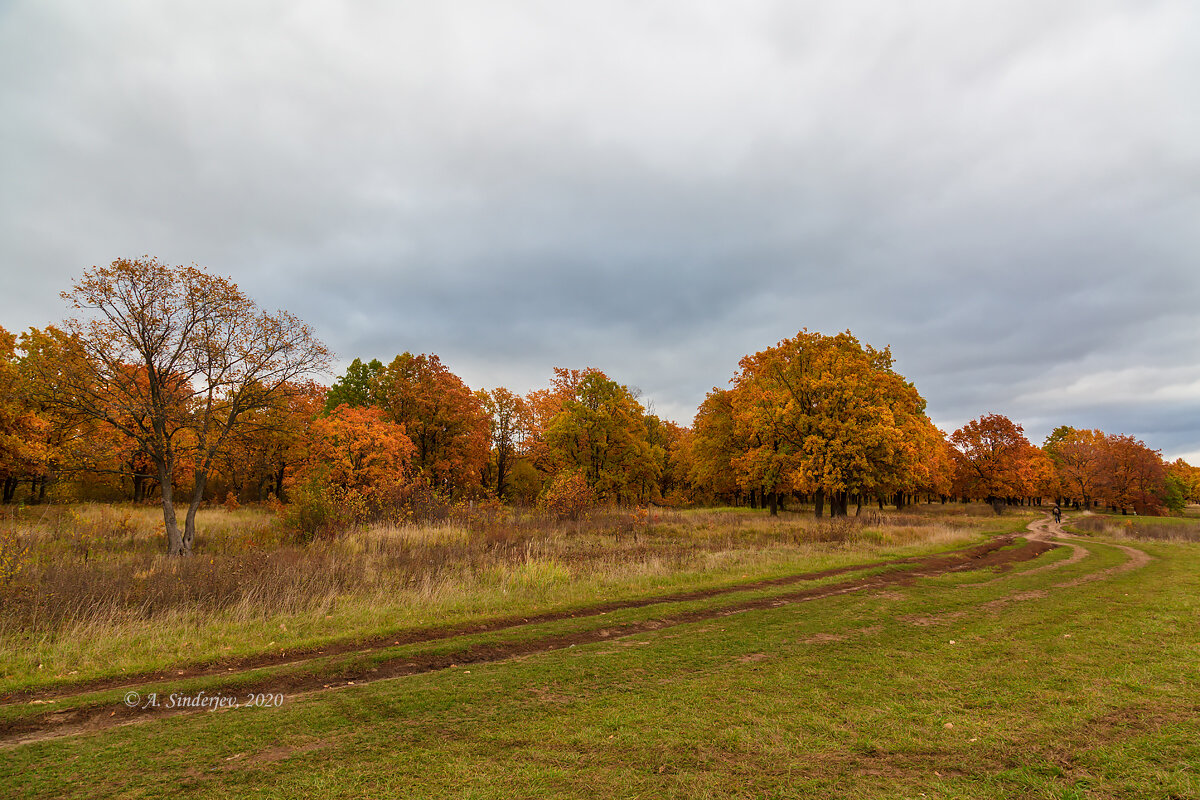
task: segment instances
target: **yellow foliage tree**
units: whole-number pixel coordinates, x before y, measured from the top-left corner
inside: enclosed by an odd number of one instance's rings
[[[814,495],[819,516],[828,497],[833,515],[846,515],[850,494],[871,495],[913,484],[913,472],[921,457],[915,435],[924,429],[924,401],[911,384],[893,370],[890,349],[879,350],[861,344],[849,331],[831,337],[804,330],[773,347],[742,359],[730,396],[735,438],[744,451],[732,460],[745,486],[761,485],[768,490],[773,514],[778,491],[797,491]]]

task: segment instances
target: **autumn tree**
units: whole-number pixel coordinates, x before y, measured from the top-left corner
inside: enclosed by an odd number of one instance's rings
[[[692,485],[712,494],[730,500],[735,500],[741,492],[733,464],[746,448],[735,433],[731,391],[714,387],[708,394],[698,409],[693,422],[692,450],[689,477]]]
[[[331,489],[339,502],[360,507],[366,513],[378,512],[382,507],[399,505],[403,488],[408,485],[415,449],[401,425],[391,421],[380,409],[340,405],[329,414],[314,420],[308,454],[292,481],[301,485],[317,476],[322,485]]]
[[[1104,436],[1101,459],[1103,478],[1100,487],[1101,498],[1112,507],[1120,509],[1124,514],[1129,508],[1144,513],[1162,508],[1166,492],[1166,469],[1162,462],[1160,453],[1147,447],[1144,442],[1128,435],[1111,435]]]
[[[957,485],[961,496],[984,499],[992,504],[1020,496],[1022,483],[1021,467],[1030,445],[1023,432],[1023,428],[1005,416],[992,413],[970,422],[954,432],[949,439],[955,448],[958,462]]]
[[[253,410],[247,414],[244,423],[232,434],[220,460],[220,475],[229,491],[240,497],[246,492],[249,499],[262,500],[272,495],[280,501],[287,501],[285,487],[291,474],[309,455],[309,444],[314,435],[313,428],[325,405],[326,388],[310,381],[289,386],[271,406]]]
[[[905,441],[911,448],[911,460],[907,469],[898,473],[898,494],[937,496],[944,503],[953,492],[956,463],[954,459],[954,451],[941,430],[936,427],[928,417],[922,415],[911,419],[905,430]]]
[[[528,412],[527,423],[527,455],[534,467],[545,476],[553,476],[569,466],[562,458],[562,454],[554,450],[547,441],[546,432],[554,420],[563,410],[566,402],[576,397],[580,385],[584,378],[594,373],[607,380],[603,372],[594,368],[578,370],[555,367],[549,387],[530,392],[525,399]]]
[[[591,369],[580,375],[569,394],[563,397],[558,411],[547,423],[541,437],[546,449],[546,458],[560,470],[578,471],[600,498],[621,501],[644,498],[644,488],[658,479],[662,453],[648,438],[644,409],[627,387],[612,380],[598,370]]]
[[[21,336],[22,362],[31,381],[31,392],[49,426],[47,435],[50,446],[50,469],[58,479],[72,479],[77,491],[105,493],[118,489],[135,502],[148,498],[158,485],[159,476],[151,456],[137,439],[123,434],[122,429],[147,423],[146,409],[130,405],[121,410],[115,403],[113,412],[121,423],[120,427],[107,424],[82,408],[79,396],[109,397],[110,387],[98,382],[82,391],[80,384],[90,374],[96,382],[102,379],[89,365],[86,353],[72,334],[52,326],[40,330],[32,328]],[[149,395],[148,371],[135,363],[121,366],[123,378],[145,397]],[[178,459],[172,478],[175,486],[186,485],[192,479],[187,459]],[[173,400],[183,405],[185,398],[177,395]]]
[[[1104,479],[1103,450],[1105,435],[1101,430],[1074,429],[1068,426],[1059,426],[1048,436],[1043,446],[1043,450],[1053,462],[1058,480],[1063,492],[1080,500],[1085,507],[1089,507]]]
[[[65,390],[54,397],[58,403],[113,428],[139,444],[155,466],[160,487],[168,550],[171,555],[190,554],[194,538],[196,513],[221,450],[250,412],[270,406],[302,375],[325,368],[330,356],[308,326],[284,310],[271,314],[261,310],[231,282],[196,267],[171,267],[149,257],[119,260],[106,267],[92,267],[63,297],[88,316],[69,319],[66,326],[78,351],[72,372],[59,376]],[[175,474],[182,464],[189,468],[192,483],[183,530],[179,529],[175,506]]]
[[[818,516],[827,497],[835,515],[845,515],[850,494],[896,490],[908,481],[917,456],[916,446],[908,439],[924,415],[924,401],[911,384],[893,370],[890,350],[864,346],[848,331],[832,337],[804,330],[768,349],[742,359],[731,396],[735,435],[746,449],[733,462],[749,485],[758,483],[768,489],[773,513],[777,491],[787,489],[815,495]]]
[[[393,421],[402,425],[415,447],[414,466],[436,488],[458,492],[480,485],[489,459],[489,420],[480,398],[467,387],[458,376],[445,367],[437,355],[414,355],[406,351],[394,359],[373,381],[375,400]]]
[[[1177,513],[1182,511],[1189,502],[1200,502],[1200,468],[1193,467],[1181,458],[1165,466],[1167,471],[1166,486],[1167,493],[1164,501],[1170,510]]]
[[[5,504],[12,501],[19,481],[26,478],[32,482],[44,477],[50,456],[50,446],[47,436],[50,425],[38,412],[31,394],[31,387],[22,363],[17,356],[16,337],[0,326],[0,479],[3,483],[0,498]]]
[[[693,500],[691,475],[694,437],[691,429],[669,420],[663,420],[654,415],[647,415],[650,443],[661,449],[660,463],[657,469],[658,474],[657,497],[649,498],[655,502],[663,502],[669,505],[680,505]]]
[[[1030,444],[1020,459],[1017,484],[1018,496],[1032,501],[1046,497],[1058,497],[1060,484],[1054,462],[1042,449]]]
[[[480,399],[490,419],[490,432],[491,446],[494,459],[495,492],[497,497],[508,498],[508,479],[516,458],[520,455],[528,427],[529,410],[525,399],[503,387],[499,387],[489,392],[482,393]]]

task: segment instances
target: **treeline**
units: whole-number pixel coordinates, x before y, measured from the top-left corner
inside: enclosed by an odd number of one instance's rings
[[[832,516],[845,515],[867,503],[901,506],[916,500],[982,500],[994,505],[1037,504],[1048,499],[1147,513],[1182,509],[1186,502],[1200,502],[1200,471],[1181,461],[1165,465],[1159,453],[1134,438],[1061,427],[1039,448],[1028,441],[1021,426],[999,414],[987,414],[946,436],[924,413],[925,403],[913,385],[895,372],[890,352],[861,344],[849,331],[831,337],[802,330],[797,336],[742,360],[729,388],[711,391],[695,416],[690,472],[694,488],[726,502],[765,506],[775,513],[781,504],[798,500],[811,504],[819,517],[827,503]]]
[[[1039,503],[1048,499],[1148,513],[1200,500],[1200,474],[1184,462],[1164,464],[1159,453],[1132,437],[1059,427],[1040,448],[1027,441],[1020,426],[998,414],[985,415],[947,436],[931,423],[916,387],[893,369],[892,354],[859,342],[849,331],[831,336],[806,331],[741,360],[728,388],[711,390],[689,429],[652,414],[636,392],[597,369],[554,369],[546,387],[522,396],[503,387],[472,390],[434,354],[401,353],[390,362],[357,360],[328,388],[308,379],[328,363],[329,355],[304,324],[284,312],[265,314],[235,287],[196,268],[170,267],[142,258],[93,269],[64,296],[87,315],[16,336],[0,328],[0,470],[4,501],[41,502],[50,496],[161,501],[170,534],[175,495],[188,498],[188,516],[177,549],[187,550],[196,506],[205,501],[290,503],[296,526],[316,532],[323,526],[467,500],[546,505],[570,515],[593,503],[680,505],[717,502],[778,510],[803,501],[819,514],[848,515],[869,503],[901,506],[919,500],[984,500],[997,504]]]

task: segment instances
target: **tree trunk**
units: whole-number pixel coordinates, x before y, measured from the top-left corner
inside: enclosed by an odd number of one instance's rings
[[[162,505],[167,538],[168,554],[173,556],[185,554],[182,538],[178,526],[173,500],[173,486],[170,472],[163,466],[159,466],[159,480],[161,489]]]
[[[825,497],[824,490],[818,489],[814,495],[814,507],[815,511],[814,516],[818,519],[822,518],[824,511],[824,507]]]
[[[778,496],[777,491],[773,490],[768,494],[768,499],[770,510],[770,516],[778,516]]]
[[[831,498],[831,517],[844,517],[848,516],[848,493],[844,490],[833,494]]]
[[[497,498],[503,500],[505,495],[507,472],[508,472],[507,455],[503,448],[497,448],[497,469],[496,492]]]
[[[203,499],[207,481],[207,472],[198,469],[192,496],[185,519],[185,526],[183,538],[184,555],[191,555],[195,534],[195,519],[197,511]]]

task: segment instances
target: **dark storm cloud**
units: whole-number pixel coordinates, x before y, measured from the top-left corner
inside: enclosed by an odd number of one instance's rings
[[[545,383],[553,366],[596,366],[644,390],[659,412],[686,422],[707,390],[730,379],[739,358],[800,330],[852,331],[875,346],[889,345],[944,427],[996,410],[1022,422],[1036,441],[1058,423],[1135,433],[1169,453],[1200,453],[1200,246],[1200,108],[1193,102],[1200,14],[1187,3],[766,3],[553,3],[136,5],[41,2],[0,9],[0,173],[0,259],[7,270],[0,325],[44,325],[64,314],[56,294],[89,265],[144,252],[230,274],[263,305],[288,308],[310,322],[342,357],[390,358],[402,350],[437,352],[472,385],[527,389]]]

